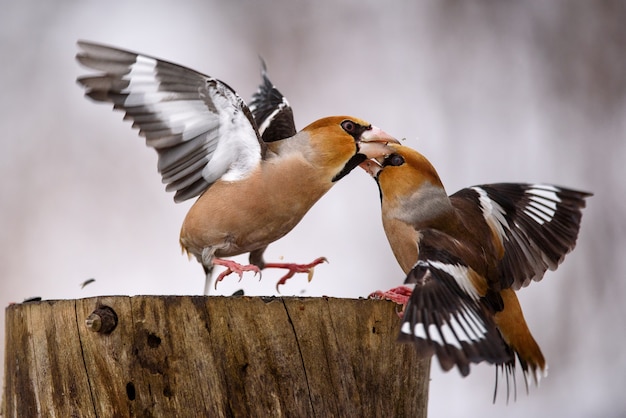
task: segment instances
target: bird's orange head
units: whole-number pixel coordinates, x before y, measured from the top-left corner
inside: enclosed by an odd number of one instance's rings
[[[432,186],[439,189],[443,189],[442,183],[433,165],[420,153],[408,147],[400,145],[393,144],[388,147],[394,149],[392,153],[365,161],[359,165],[364,169],[378,182],[381,192],[384,197],[398,196],[408,196],[413,194],[424,187]]]
[[[408,147],[392,144],[393,152],[373,160],[367,160],[359,165],[374,177],[378,184],[381,198],[383,220],[397,219],[417,229],[426,225],[434,225],[438,219],[443,219],[452,211],[452,206],[439,177],[433,166],[423,155]]]
[[[363,120],[348,116],[333,116],[320,119],[305,127],[301,132],[308,134],[308,151],[305,156],[314,166],[326,168],[332,176],[332,182],[339,180],[364,161],[371,158],[379,158],[394,151],[388,144],[399,144],[398,140],[378,128]]]

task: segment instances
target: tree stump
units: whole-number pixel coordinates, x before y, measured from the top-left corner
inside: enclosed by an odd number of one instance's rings
[[[46,301],[12,305],[6,309],[5,385],[2,412],[5,417],[200,417],[377,417],[426,417],[429,361],[419,358],[413,347],[395,342],[400,324],[392,302],[365,299],[160,296],[111,296],[73,300]]]

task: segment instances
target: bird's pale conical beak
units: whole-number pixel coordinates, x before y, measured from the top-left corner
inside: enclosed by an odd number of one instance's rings
[[[392,147],[388,146],[389,143],[396,144],[401,144],[398,140],[385,132],[379,128],[373,126],[361,134],[359,144],[359,153],[364,155],[369,159],[376,158],[393,153],[395,151]]]

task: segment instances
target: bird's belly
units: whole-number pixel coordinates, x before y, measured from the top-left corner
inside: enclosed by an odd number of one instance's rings
[[[198,202],[190,210],[182,226],[180,241],[185,250],[197,257],[201,256],[205,248],[210,248],[214,255],[218,257],[229,257],[249,252],[266,246],[282,237],[295,227],[306,211],[283,209],[277,213],[276,208],[248,201],[244,202],[240,201],[232,202],[227,205],[205,205]]]

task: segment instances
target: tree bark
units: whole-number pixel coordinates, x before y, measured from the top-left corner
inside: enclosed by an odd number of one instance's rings
[[[194,417],[199,416],[222,417],[426,417],[430,360],[420,359],[413,347],[395,342],[400,327],[395,303],[364,299],[159,296],[112,296],[74,300],[42,301],[8,306],[6,313],[5,385],[2,410],[5,417],[57,416],[62,417]]]

